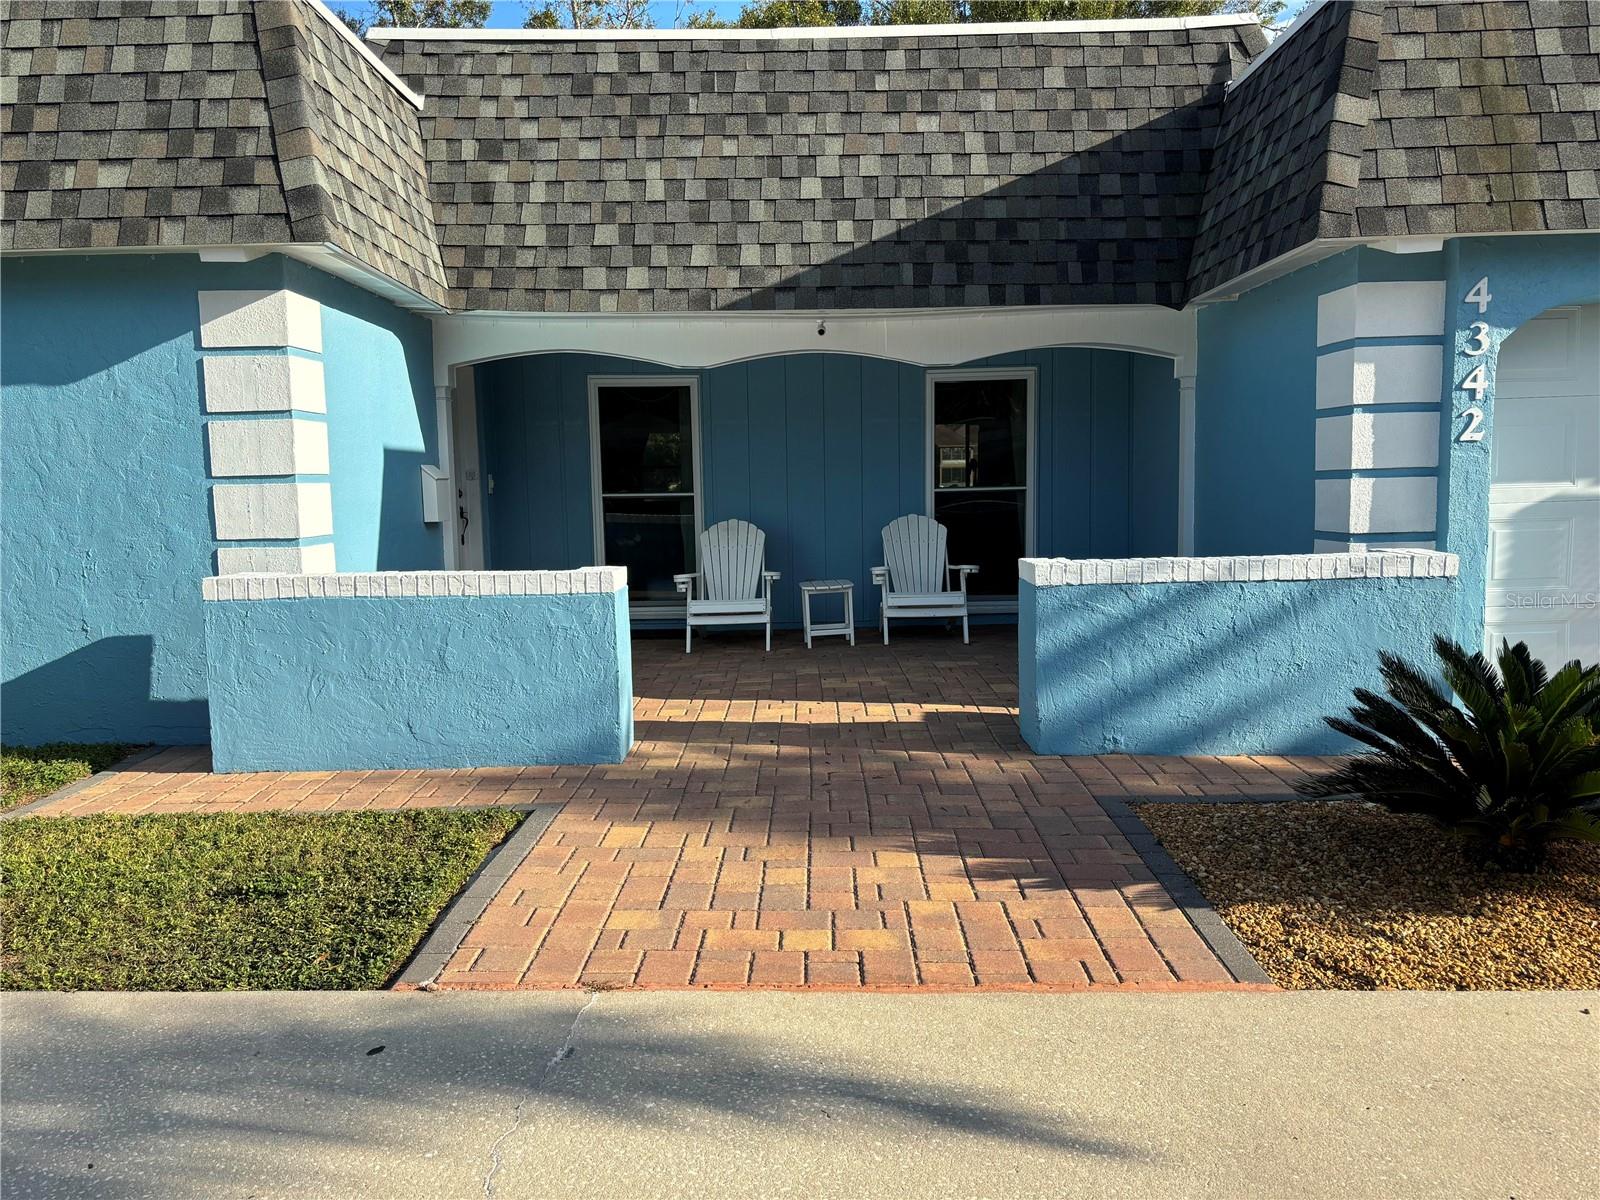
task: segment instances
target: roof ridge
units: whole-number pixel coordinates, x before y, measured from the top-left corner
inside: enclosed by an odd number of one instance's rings
[[[424,97],[401,80],[348,25],[321,0],[307,0],[311,7],[369,62],[392,87],[409,103],[420,111],[424,106]]]
[[[1135,31],[1166,31],[1260,25],[1254,13],[1224,13],[1199,16],[1109,19],[1098,20],[795,27],[764,29],[704,29],[694,28],[595,30],[555,29],[449,29],[402,27],[373,27],[365,36],[370,41],[457,41],[525,43],[529,42],[598,41],[779,41],[890,39],[1032,33],[1082,33]]]

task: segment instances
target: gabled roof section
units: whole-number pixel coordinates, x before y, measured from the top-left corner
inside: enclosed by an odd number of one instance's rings
[[[1600,75],[1600,32],[1594,7],[1579,0],[1499,0],[1491,4],[1452,0],[1325,2],[1307,12],[1229,91],[1191,271],[1191,298],[1205,293],[1317,239],[1562,231],[1600,228],[1600,144],[1595,123]]]
[[[1382,0],[1356,0],[1352,3],[1322,4],[1230,90],[1211,167],[1204,209],[1190,270],[1192,291],[1199,294],[1319,237],[1345,237],[1352,234],[1363,153],[1366,146],[1382,16]]]
[[[446,305],[449,296],[437,245],[417,111],[362,49],[313,6],[286,0],[267,0],[255,6],[271,122],[295,241],[332,244],[435,303]]]
[[[518,36],[376,33],[386,63],[429,100],[423,122],[444,267],[464,308],[558,311],[948,307],[968,305],[1149,303],[1180,306],[1224,85],[1266,43],[1253,19],[1222,22],[1115,22],[979,31],[896,29],[821,38],[790,31],[758,37]]]
[[[550,312],[885,309],[1133,303],[1178,306],[1239,290],[1305,259],[1361,239],[1600,229],[1600,8],[1581,0],[1316,0],[1270,49],[1252,17],[771,31],[376,31],[365,45],[316,0],[8,0],[0,75],[0,251],[279,246],[415,308]]]
[[[248,4],[174,0],[156,12],[152,5],[14,0],[5,6],[3,69],[0,74],[0,190],[4,192],[0,248],[26,250],[288,242],[291,238],[287,203],[276,166],[252,12]]]
[[[416,109],[372,54],[337,26],[329,10],[306,0],[164,0],[160,3],[16,0],[6,11],[0,184],[5,194],[0,247],[14,250],[329,244],[439,306],[449,298],[436,246]]]
[[[1366,236],[1555,231],[1600,228],[1600,200],[1595,173],[1600,163],[1595,111],[1600,110],[1600,8],[1583,0],[1508,0],[1479,4],[1421,0],[1385,5],[1370,142],[1364,153],[1356,211],[1356,233]]]

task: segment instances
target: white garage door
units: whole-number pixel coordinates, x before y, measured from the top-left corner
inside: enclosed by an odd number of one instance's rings
[[[1490,500],[1490,553],[1486,619],[1488,646],[1497,648],[1501,638],[1526,641],[1535,655],[1552,667],[1576,657],[1588,663],[1600,661],[1600,305],[1553,308],[1521,328],[1503,344],[1498,363],[1493,442],[1493,477]]]

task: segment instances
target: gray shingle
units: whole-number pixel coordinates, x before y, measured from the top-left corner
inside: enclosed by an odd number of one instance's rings
[[[18,215],[8,206],[0,248],[333,242],[379,271],[442,305],[449,300],[436,245],[417,114],[360,52],[301,0],[129,0],[107,5],[77,0],[43,3],[18,0],[7,7],[5,72],[19,100],[5,110],[0,187],[29,193]]]
[[[533,310],[871,307],[1146,302],[1180,305],[1224,79],[1264,42],[1254,25],[1182,31],[1130,30],[1113,39],[1073,29],[932,39],[893,33],[850,42],[774,41],[388,41],[380,45],[386,63],[429,99],[423,120],[443,262],[452,284],[473,306]],[[506,199],[504,217],[441,167],[472,158],[477,177]],[[646,247],[665,271],[629,272],[616,246]],[[514,173],[515,165],[553,160],[554,171]]]
[[[79,1],[16,0],[6,6],[5,74],[17,78],[18,102],[7,107],[0,131],[0,188],[31,190],[41,169],[55,197],[36,206],[29,197],[21,217],[9,216],[0,232],[0,247],[30,249],[95,245],[205,244],[214,227],[202,218],[204,190],[221,183],[222,159],[251,163],[249,178],[230,184],[238,203],[260,218],[261,242],[292,241],[284,194],[273,162],[271,133],[264,110],[258,106],[220,114],[231,125],[232,149],[219,154],[196,139],[206,120],[198,108],[176,97],[259,94],[259,80],[241,86],[235,62],[255,62],[255,35],[250,7],[241,0],[174,0],[163,6],[190,20],[185,32],[212,53],[203,57],[171,55],[165,21],[151,17],[151,3],[98,4]],[[55,168],[79,169],[70,185],[51,176]],[[103,223],[92,219],[109,215],[122,219]]]
[[[1590,5],[1549,0],[1501,0],[1491,5],[1454,0],[1356,0],[1354,4],[1325,6],[1229,95],[1191,272],[1191,295],[1200,294],[1317,236],[1481,233],[1514,230],[1568,230],[1594,227],[1579,199],[1594,152],[1593,101],[1569,86],[1593,57],[1577,51],[1600,31]],[[1333,142],[1356,139],[1365,150],[1352,206],[1326,155]],[[1330,93],[1349,113],[1364,113],[1342,133],[1339,124],[1300,124]],[[1368,56],[1368,43],[1376,47],[1375,81],[1369,86],[1340,68]],[[1418,33],[1424,42],[1421,60],[1415,53]]]

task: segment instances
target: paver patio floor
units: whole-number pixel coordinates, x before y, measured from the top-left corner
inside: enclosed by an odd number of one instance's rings
[[[635,640],[636,749],[618,766],[212,776],[204,750],[170,750],[36,811],[44,813],[384,809],[437,805],[561,803],[561,810],[437,979],[439,987],[681,986],[1032,987],[1227,985],[1233,978],[1097,803],[1095,796],[1283,793],[1319,760],[1270,758],[1044,757],[1029,752],[1016,727],[1016,642],[1010,631],[979,628],[970,647],[940,631],[898,633],[889,648],[865,634],[855,649],[835,639],[807,652],[796,635],[779,636],[771,655],[748,633],[704,637],[688,657],[675,636]]]

